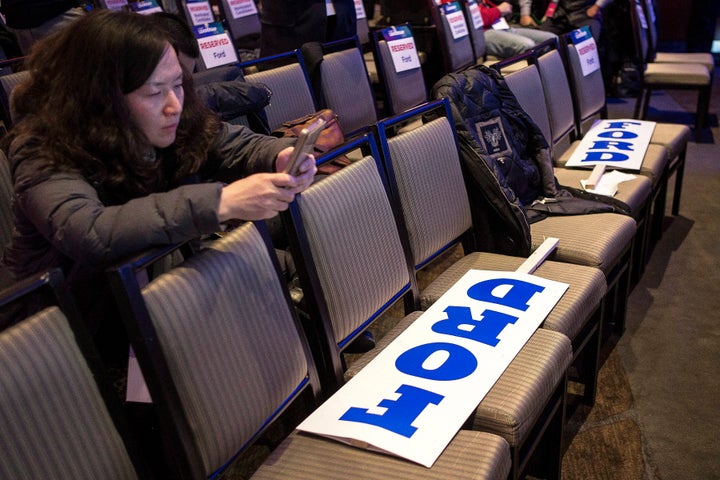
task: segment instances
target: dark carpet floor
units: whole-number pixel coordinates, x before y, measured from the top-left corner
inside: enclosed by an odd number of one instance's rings
[[[645,273],[629,298],[627,329],[621,338],[612,339],[606,361],[600,372],[597,404],[588,411],[579,410],[569,419],[566,436],[572,439],[565,454],[563,468],[563,480],[598,479],[641,480],[720,479],[720,393],[720,382],[717,371],[720,360],[720,266],[718,204],[720,197],[720,147],[716,141],[720,134],[716,115],[711,115],[709,128],[703,131],[701,142],[689,142],[680,215],[671,217],[668,203],[662,239],[656,244]],[[696,99],[693,93],[663,91],[653,95],[648,120],[692,124]],[[625,99],[609,100],[610,118],[628,118],[632,116],[633,101]],[[716,71],[711,113],[718,112],[720,93]]]

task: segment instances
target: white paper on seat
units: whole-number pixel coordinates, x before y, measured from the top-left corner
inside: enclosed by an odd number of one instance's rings
[[[584,189],[589,192],[613,197],[617,193],[618,187],[620,183],[634,179],[636,175],[614,170],[613,171],[607,172],[603,174],[594,189],[586,188],[586,180],[581,180],[581,184]]]

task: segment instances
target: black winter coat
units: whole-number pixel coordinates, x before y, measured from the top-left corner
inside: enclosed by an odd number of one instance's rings
[[[90,325],[107,349],[118,347],[120,352],[101,351],[113,358],[127,353],[125,344],[112,340],[123,332],[104,271],[109,266],[130,255],[156,245],[165,245],[193,239],[221,230],[217,210],[223,183],[255,173],[273,171],[274,160],[279,152],[294,142],[253,133],[247,127],[225,124],[211,149],[214,153],[203,167],[199,175],[188,178],[184,185],[117,204],[108,203],[101,191],[78,173],[59,173],[37,176],[37,165],[46,162],[40,155],[40,139],[18,137],[12,142],[8,155],[14,183],[14,229],[12,242],[3,253],[3,282],[18,280],[57,267],[62,269],[80,310],[80,314]],[[30,305],[27,311],[33,311],[37,307]]]
[[[529,223],[541,220],[549,215],[573,215],[606,212],[629,214],[628,206],[616,199],[557,184],[548,145],[539,127],[523,109],[503,78],[496,70],[480,65],[458,73],[449,74],[439,80],[433,88],[432,97],[449,99],[459,142],[463,170],[471,203],[475,233],[476,249],[514,255],[529,255],[531,246]],[[544,101],[541,90],[539,101]]]
[[[521,107],[499,73],[485,66],[477,66],[458,73],[447,74],[433,86],[432,97],[449,99],[458,136],[464,172],[470,197],[478,249],[514,255],[526,255],[530,253],[530,230],[524,207],[540,197],[551,197],[556,195],[555,183],[548,145],[539,128]]]

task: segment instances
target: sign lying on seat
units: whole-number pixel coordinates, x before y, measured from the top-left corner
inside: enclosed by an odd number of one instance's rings
[[[471,270],[354,377],[298,426],[299,430],[326,436],[355,446],[397,455],[425,466],[430,467],[564,293],[569,285],[521,273]]]
[[[572,167],[591,167],[598,164],[604,164],[608,167],[639,171],[655,126],[655,122],[630,119],[608,119],[597,121],[583,138],[578,146],[573,152],[565,166]]]

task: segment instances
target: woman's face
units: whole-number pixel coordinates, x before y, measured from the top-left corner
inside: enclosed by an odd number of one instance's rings
[[[182,111],[184,98],[184,93],[182,81],[183,73],[174,49],[168,46],[160,59],[158,64],[153,72],[144,84],[135,90],[125,95],[130,114],[131,121],[143,132],[153,147],[162,148],[169,146],[175,141],[176,132]]]

